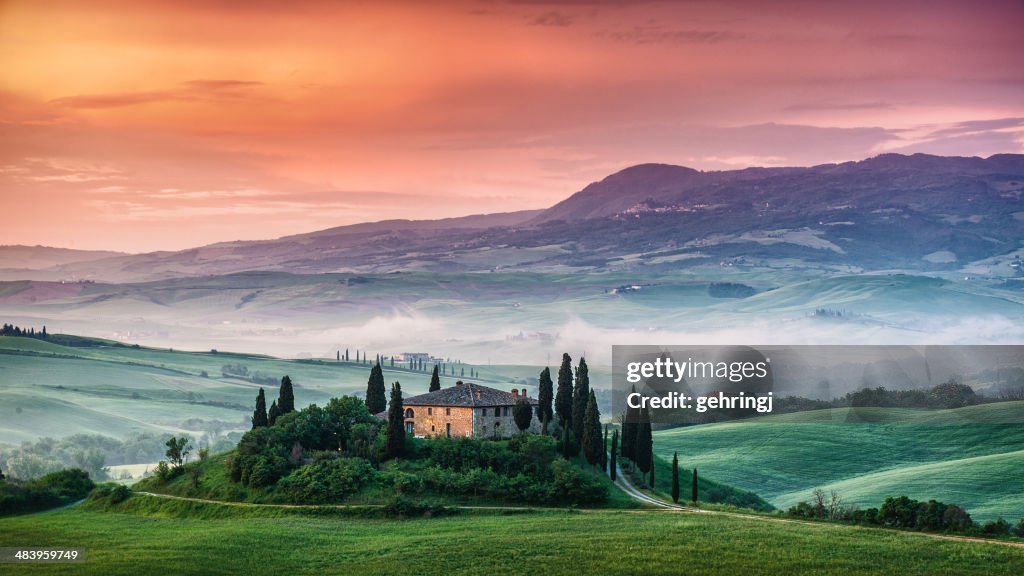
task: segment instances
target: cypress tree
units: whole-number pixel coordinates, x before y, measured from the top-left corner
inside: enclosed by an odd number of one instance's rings
[[[549,368],[545,367],[541,372],[539,378],[538,401],[537,411],[539,419],[543,426],[542,431],[543,435],[548,433],[547,425],[550,421],[553,415],[552,411],[553,391],[553,383],[551,377]]]
[[[609,426],[605,425],[604,432],[601,449],[601,465],[603,473],[607,474],[608,470],[607,467],[608,461],[607,457],[608,443],[608,427]]]
[[[279,393],[278,408],[281,415],[295,411],[293,385],[288,375],[286,375],[282,378]]]
[[[602,443],[602,433],[600,421],[600,414],[597,404],[596,397],[593,390],[589,390],[587,405],[583,417],[583,426],[582,443],[584,454],[588,462],[591,466],[595,466],[601,462],[601,455],[604,451],[604,447]]]
[[[696,505],[698,500],[698,475],[696,466],[693,470],[692,480],[691,495],[691,500],[694,505]]]
[[[265,402],[265,390],[261,387],[258,393],[255,409],[252,418],[252,428],[263,427],[268,426],[268,419],[267,410]]]
[[[622,425],[621,456],[635,462],[635,456],[634,447],[635,449],[639,417],[639,409],[635,408],[627,408],[626,414]],[[635,386],[632,386],[632,392],[636,392]]]
[[[652,468],[652,433],[647,408],[641,409],[640,417],[640,421],[637,425],[637,431],[635,443],[632,451],[635,456],[634,460],[637,466],[645,476]]]
[[[439,378],[438,365],[435,364],[431,378],[428,390],[429,392],[433,392],[441,389],[441,386]]]
[[[513,413],[514,421],[520,432],[524,432],[531,426],[533,415],[533,408],[527,399],[519,399],[513,408]]]
[[[588,368],[584,358],[581,358],[579,365],[576,371],[576,382],[573,395],[572,422],[581,424],[572,426],[577,440],[582,447],[583,443],[583,429],[586,424],[586,411],[590,392]]]
[[[611,447],[611,453],[609,465],[609,475],[611,480],[615,482],[617,478],[617,455],[619,440],[619,430],[613,431]]]
[[[558,373],[557,388],[555,399],[555,410],[559,418],[559,426],[563,428],[568,428],[572,426],[573,399],[573,378],[571,362],[571,358],[567,353],[563,353],[562,362]]]
[[[345,357],[344,355],[345,362],[348,362],[350,358],[349,357],[349,349],[346,348],[345,353]]]
[[[386,451],[388,456],[394,458],[402,455],[404,450],[405,438],[404,413],[403,403],[400,383],[396,381],[392,385],[390,401],[388,408],[388,422],[386,444]]]
[[[674,503],[678,503],[680,494],[678,458],[677,452],[674,452],[672,463],[672,476],[671,495]]]
[[[382,370],[379,365],[375,365],[371,370],[367,385],[366,400],[367,407],[371,414],[377,414],[386,410],[386,396],[385,385]]]
[[[268,412],[268,426],[274,426],[278,417],[279,417],[281,413],[279,409],[277,401],[273,401],[270,408]]]

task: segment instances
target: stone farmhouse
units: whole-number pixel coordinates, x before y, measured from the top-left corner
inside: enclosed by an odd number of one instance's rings
[[[419,437],[437,436],[483,438],[508,438],[519,432],[513,417],[513,407],[521,400],[525,399],[534,407],[531,425],[528,431],[539,433],[542,425],[536,415],[537,400],[527,397],[525,388],[521,390],[513,388],[511,393],[481,385],[459,381],[453,386],[432,392],[403,399],[406,433]]]

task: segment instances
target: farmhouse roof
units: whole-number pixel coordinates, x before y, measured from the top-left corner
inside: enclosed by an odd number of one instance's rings
[[[526,396],[525,391],[512,393],[473,383],[464,383],[459,382],[456,385],[432,392],[403,399],[403,406],[446,406],[477,407],[504,406],[515,405],[519,400],[525,399],[533,405],[539,404],[537,400]]]

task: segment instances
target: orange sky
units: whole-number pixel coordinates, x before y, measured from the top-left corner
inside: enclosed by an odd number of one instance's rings
[[[803,165],[861,158],[887,151],[974,155],[1024,151],[1024,2],[701,2],[513,1],[415,2],[126,1],[70,2],[0,0],[0,244],[32,244],[138,251],[181,248],[223,240],[267,238],[369,220],[436,217],[546,207],[609,173],[635,163],[658,161],[711,169],[764,165]]]

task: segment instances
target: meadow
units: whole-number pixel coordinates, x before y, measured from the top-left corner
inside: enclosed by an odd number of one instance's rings
[[[1024,516],[1024,426],[1024,402],[1009,402],[946,410],[914,410],[883,408],[834,409],[764,417],[741,421],[670,429],[655,433],[654,450],[665,459],[678,450],[681,467],[697,467],[702,474],[742,489],[753,490],[777,507],[785,509],[801,500],[810,500],[813,489],[836,490],[847,502],[865,508],[878,505],[888,496],[904,495],[924,501],[935,499],[965,507],[977,522],[1002,517],[1014,522]]]
[[[549,511],[508,514],[478,513],[430,519],[376,520],[334,514],[182,503],[155,505],[150,497],[136,496],[108,510],[80,507],[33,515],[0,519],[0,546],[74,546],[86,549],[86,560],[78,565],[17,566],[18,574],[227,574],[250,573],[405,575],[548,574],[653,574],[710,573],[722,574],[809,573],[834,576],[860,574],[953,575],[960,574],[1015,575],[1024,570],[1024,549],[986,543],[938,540],[919,534],[877,529],[809,523],[782,522],[718,515],[644,511]]]

